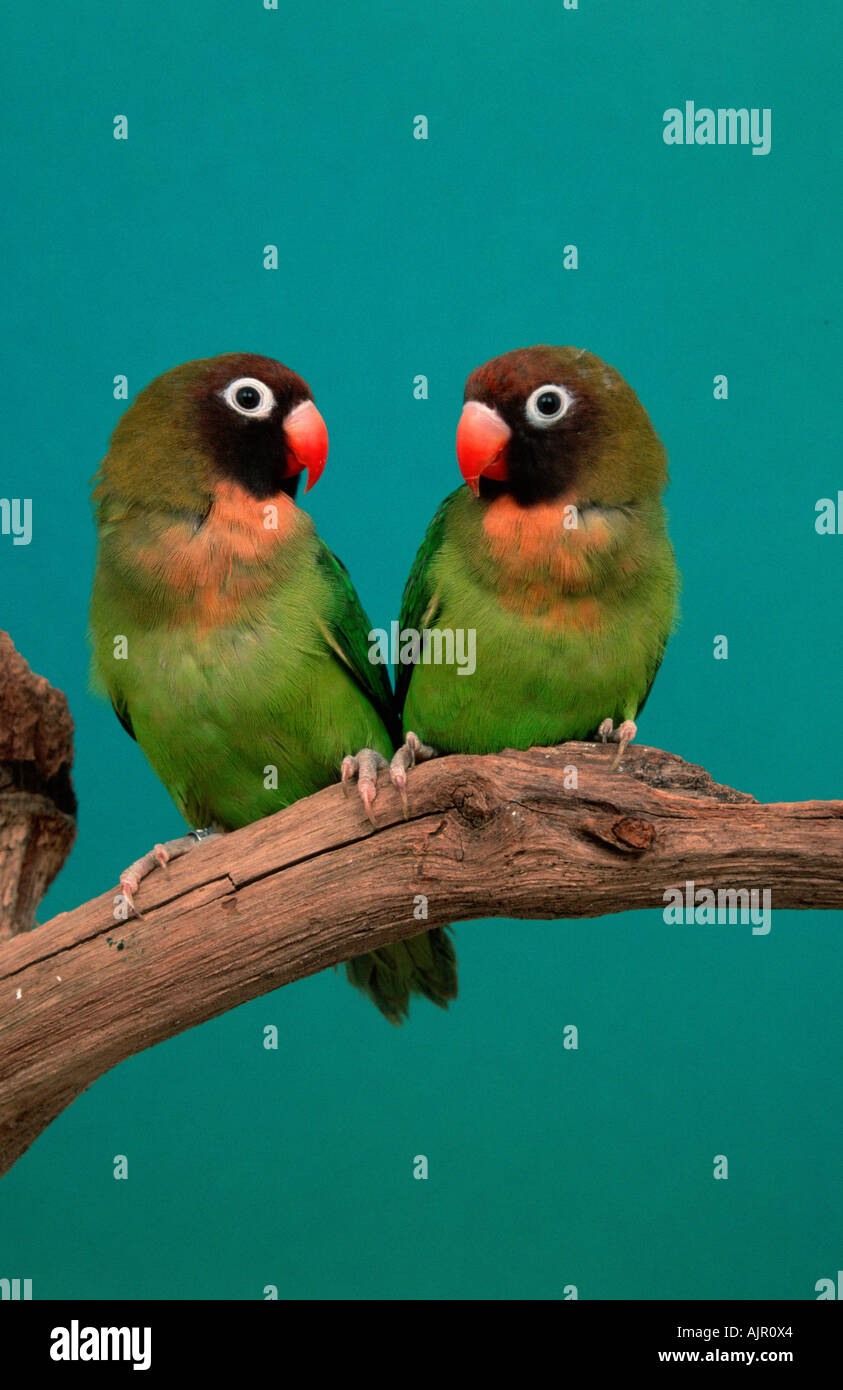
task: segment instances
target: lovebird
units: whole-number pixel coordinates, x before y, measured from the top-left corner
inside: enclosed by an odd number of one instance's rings
[[[386,668],[368,660],[370,626],[345,567],[319,538],[311,518],[294,503],[302,471],[312,486],[323,470],[328,453],[328,432],[305,380],[281,363],[261,355],[230,353],[184,364],[162,374],[140,393],[118,423],[94,483],[98,554],[90,611],[94,683],[109,696],[119,719],[140,748],[195,832],[151,850],[122,874],[121,888],[131,906],[145,874],[192,848],[206,835],[240,828],[338,780],[356,777],[369,816],[378,769],[392,753],[400,730]],[[406,1017],[411,992],[420,992],[444,1007],[456,991],[454,952],[445,930],[438,930],[347,963],[347,975],[393,1023]]]
[[[476,671],[423,658],[399,666],[396,688],[406,740],[392,760],[390,776],[406,799],[406,776],[413,764],[437,753],[487,753],[593,739],[618,742],[617,767],[657,673],[674,621],[678,572],[667,532],[662,494],[668,480],[666,454],[638,397],[617,371],[586,350],[541,345],[506,353],[477,368],[468,378],[457,433],[457,459],[464,482],[439,508],[420,547],[405,588],[400,621],[402,631],[433,629],[475,631]]]

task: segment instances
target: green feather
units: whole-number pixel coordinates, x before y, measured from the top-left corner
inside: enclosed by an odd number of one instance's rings
[[[254,562],[233,558],[231,575],[218,565],[221,595],[209,621],[203,621],[201,588],[184,587],[179,552],[200,545],[216,477],[191,427],[188,406],[206,363],[187,364],[153,383],[121,420],[95,484],[99,553],[91,604],[92,671],[95,684],[110,698],[121,724],[136,740],[189,824],[230,830],[246,825],[337,781],[343,756],[367,746],[390,758],[401,732],[385,666],[368,661],[370,624],[344,566],[318,538],[310,518],[285,497],[276,498],[285,529],[277,544],[256,550]],[[455,994],[454,970],[447,953],[418,940],[349,963],[348,975],[394,1023],[406,1016],[411,992],[426,994],[438,1003]],[[216,561],[211,539],[207,553],[209,564]]]
[[[446,1008],[458,991],[456,954],[447,928],[438,928],[347,962],[346,971],[349,981],[370,998],[390,1022],[399,1025],[407,1018],[411,993],[420,993],[439,1007]]]
[[[416,556],[404,588],[400,622],[402,629],[409,628],[419,633],[437,619],[437,599],[431,584],[431,562],[440,549],[446,530],[448,514],[460,492],[456,492],[445,499],[434,516]],[[398,665],[395,682],[395,696],[399,711],[403,705],[414,667],[408,662],[403,662]]]
[[[457,665],[407,665],[403,674],[403,725],[443,752],[493,753],[506,747],[525,748],[593,737],[602,719],[634,719],[643,705],[661,661],[674,618],[676,569],[659,502],[647,503],[629,523],[628,542],[606,561],[599,582],[601,629],[544,622],[544,613],[530,613],[533,580],[525,583],[523,607],[500,601],[500,568],[491,553],[483,525],[486,504],[462,487],[448,498],[435,517],[420,550],[405,591],[401,627],[416,626],[435,600],[429,619],[439,627],[476,630],[476,672],[461,676]],[[623,574],[622,562],[630,552],[641,562],[638,576],[633,583]]]
[[[393,692],[390,686],[386,665],[369,661],[370,644],[368,637],[371,628],[345,566],[323,543],[317,554],[317,564],[329,577],[335,598],[329,625],[330,645],[345,663],[362,691],[372,702],[395,742],[400,742],[400,722],[397,717]]]
[[[388,757],[393,750],[395,721],[387,684],[378,683],[379,667],[370,666],[371,676],[345,659],[369,630],[368,621],[337,561],[325,566],[326,550],[305,513],[296,513],[294,531],[278,550],[277,571],[261,597],[241,606],[230,621],[204,629],[186,612],[179,623],[155,594],[143,593],[139,571],[125,571],[126,526],[103,530],[91,612],[95,675],[189,823],[235,829],[336,781],[343,755],[369,745]],[[126,637],[127,659],[114,659],[114,637]]]

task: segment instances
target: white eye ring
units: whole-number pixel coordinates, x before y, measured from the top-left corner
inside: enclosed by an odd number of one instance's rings
[[[276,404],[274,394],[266,384],[256,378],[245,377],[235,379],[227,385],[221,394],[226,404],[236,412],[248,418],[259,419],[267,418]],[[237,394],[245,389],[256,392],[259,398],[254,405],[249,406],[238,403]]]
[[[525,406],[525,414],[530,424],[542,428],[552,425],[565,416],[573,404],[573,398],[565,387],[552,383],[547,383],[536,388],[527,399]],[[541,397],[550,394],[558,398],[558,408],[552,413],[538,410],[538,402]]]

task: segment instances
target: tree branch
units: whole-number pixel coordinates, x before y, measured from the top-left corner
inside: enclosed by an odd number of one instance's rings
[[[632,745],[618,773],[609,772],[613,748],[573,742],[560,748],[436,760],[412,772],[409,822],[402,819],[399,798],[382,775],[377,804],[378,828],[373,833],[357,797],[333,786],[239,832],[209,842],[144,882],[137,900],[144,917],[115,921],[115,889],[0,947],[0,1172],[5,1171],[62,1109],[104,1072],[126,1058],[251,999],[359,954],[452,921],[497,916],[552,918],[590,916],[664,905],[664,889],[693,880],[696,887],[771,889],[773,909],[843,907],[843,801],[760,805],[752,797],[714,783],[705,771],[665,752]],[[426,900],[427,918],[417,916],[419,894]]]
[[[70,775],[73,753],[73,725],[65,695],[51,687],[44,677],[36,676],[16,650],[8,634],[0,630],[0,940],[32,928],[38,904],[68,856],[76,835],[76,803]]]

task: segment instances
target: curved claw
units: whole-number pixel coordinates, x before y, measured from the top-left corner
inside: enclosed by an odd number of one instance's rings
[[[409,819],[409,807],[407,789],[407,773],[417,764],[431,759],[437,756],[437,751],[431,746],[424,744],[413,731],[407,731],[404,744],[395,753],[390,763],[390,779],[401,797],[404,820]]]
[[[372,808],[377,796],[377,778],[379,770],[387,766],[387,759],[376,750],[364,748],[355,755],[347,755],[343,758],[341,766],[341,780],[347,795],[349,789],[347,784],[356,778],[359,795],[369,820],[374,828],[376,823]]]
[[[121,874],[119,886],[121,894],[132,914],[143,919],[143,914],[137,907],[134,901],[134,894],[138,891],[140,880],[139,876],[132,871],[135,866]]]
[[[406,768],[401,764],[396,762],[397,754],[395,754],[390,764],[390,779],[393,785],[399,793],[401,800],[403,816],[405,820],[409,820],[409,808],[406,777]]]
[[[163,843],[157,843],[153,848],[123,871],[120,877],[120,891],[134,915],[143,918],[143,914],[134,902],[134,896],[137,892],[142,881],[157,867],[165,868],[174,860],[184,855],[209,838],[216,838],[219,833],[212,830],[192,833]]]
[[[619,745],[617,753],[610,768],[610,772],[616,771],[622,759],[624,752],[628,745],[637,736],[637,727],[633,720],[626,720],[610,735],[611,741],[616,741]]]

